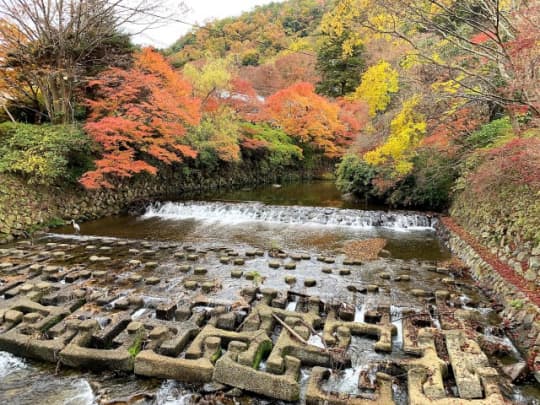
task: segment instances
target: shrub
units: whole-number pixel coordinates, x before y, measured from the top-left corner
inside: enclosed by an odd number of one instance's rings
[[[469,174],[468,179],[475,191],[484,194],[496,193],[504,187],[519,186],[527,186],[534,190],[540,190],[540,138],[535,137],[533,138],[516,138],[497,147],[487,150],[481,157],[481,164],[477,167],[475,171]]]
[[[452,187],[458,175],[455,160],[441,153],[435,149],[427,148],[419,151],[412,161],[413,167],[412,171],[405,177],[397,180],[393,177],[392,172],[381,168],[376,168],[364,161],[358,155],[347,155],[338,167],[337,172],[337,186],[341,191],[374,198],[396,206],[411,206],[437,210],[444,209],[449,205]]]
[[[52,125],[38,125],[15,123],[2,123],[0,127],[0,172],[18,175],[26,179],[29,183],[49,185],[65,181],[75,182],[82,174],[91,168],[91,143],[87,136],[76,126]]]
[[[366,196],[373,195],[374,188],[373,181],[377,173],[377,169],[365,162],[358,155],[350,154],[345,156],[341,163],[339,164],[336,175],[338,188],[343,192]]]
[[[302,149],[294,143],[293,139],[282,130],[270,126],[266,124],[256,124],[246,123],[242,125],[242,133],[243,137],[242,146],[244,153],[261,158],[266,157],[272,166],[290,166],[294,165],[304,158]]]
[[[484,125],[479,129],[471,134],[465,141],[466,145],[472,148],[483,148],[491,145],[501,138],[512,134],[512,126],[508,117],[504,117],[490,122],[490,123]]]
[[[429,148],[427,149],[419,150],[413,161],[413,169],[411,173],[400,182],[396,186],[388,198],[388,202],[395,205],[406,206],[412,206],[435,210],[439,210],[447,208],[450,204],[452,188],[459,175],[456,159],[448,156],[435,149]]]

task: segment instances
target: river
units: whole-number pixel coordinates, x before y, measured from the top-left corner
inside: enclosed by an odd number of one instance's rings
[[[371,350],[372,340],[354,336],[349,350],[352,360],[350,368],[328,380],[324,389],[350,394],[359,394],[357,383],[361,370],[366,370],[370,362],[393,361],[407,357],[401,349],[403,340],[401,315],[405,309],[433,308],[433,300],[423,300],[414,290],[431,292],[447,288],[450,276],[458,299],[465,309],[478,310],[484,318],[483,333],[498,327],[499,318],[490,308],[490,301],[479,293],[472,280],[432,271],[440,263],[448,262],[452,256],[441,244],[435,233],[436,219],[427,214],[404,211],[389,211],[385,208],[344,199],[331,182],[314,182],[279,186],[268,186],[231,192],[212,193],[187,200],[178,199],[152,204],[139,216],[114,216],[81,224],[82,235],[74,235],[71,226],[63,227],[25,247],[30,251],[48,247],[61,265],[77,266],[88,262],[91,253],[100,252],[113,259],[109,262],[88,264],[90,270],[105,270],[115,276],[111,279],[94,281],[92,287],[106,289],[111,281],[144,297],[145,305],[131,315],[140,319],[150,318],[156,303],[166,300],[172,295],[188,297],[182,287],[185,275],[178,273],[176,260],[170,252],[183,248],[200,253],[209,279],[219,280],[219,287],[207,292],[207,297],[216,300],[234,300],[240,289],[253,285],[253,281],[227,276],[234,266],[224,266],[220,254],[211,255],[215,251],[245,252],[261,252],[262,256],[249,257],[244,273],[253,272],[266,288],[318,296],[326,302],[337,300],[356,307],[355,321],[363,321],[367,310],[387,305],[390,310],[390,319],[398,331],[392,339],[394,348],[390,354],[380,354]],[[60,365],[48,365],[0,352],[0,400],[12,404],[111,404],[115,403],[154,404],[186,404],[199,402],[202,388],[169,380],[160,380],[112,372],[75,371]],[[341,276],[343,249],[349,242],[375,238],[387,240],[380,258],[353,270],[353,279]],[[141,269],[142,276],[157,275],[163,282],[157,287],[132,286],[124,280],[135,271],[125,265],[128,260],[144,260],[144,252],[149,252],[156,267]],[[540,390],[531,383],[502,390],[508,399],[517,404],[539,404]],[[306,256],[288,273],[278,273],[268,266],[272,250]],[[259,396],[247,394],[240,398],[230,399],[228,403],[263,404],[278,403]],[[408,402],[406,382],[394,381],[394,401],[400,405]],[[489,357],[493,363],[511,363],[519,360],[519,354],[514,349],[510,353]],[[356,292],[369,285],[379,285],[380,292],[376,295]],[[303,367],[300,379],[304,396],[310,369]],[[291,273],[301,288],[291,287],[282,276]],[[298,303],[289,297],[288,309],[294,310]],[[405,275],[409,278],[407,283],[392,282]],[[317,286],[308,287],[305,281],[314,278]],[[55,256],[61,248],[68,253]],[[325,271],[324,259],[329,259]]]

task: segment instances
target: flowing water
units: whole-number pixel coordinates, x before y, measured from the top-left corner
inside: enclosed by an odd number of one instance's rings
[[[332,182],[314,182],[288,185],[278,188],[268,186],[220,194],[202,195],[203,200],[175,201],[154,204],[141,216],[114,216],[83,224],[83,235],[159,241],[217,244],[247,244],[261,248],[276,246],[285,247],[290,250],[306,250],[324,254],[337,251],[347,240],[380,237],[389,240],[386,249],[390,251],[393,257],[403,259],[438,260],[449,258],[449,253],[442,248],[434,232],[435,220],[421,213],[384,211],[384,207],[369,205],[344,199]],[[74,230],[70,226],[59,229],[60,233],[71,235]]]
[[[118,281],[132,273],[112,269],[130,257],[130,248],[150,249],[160,264],[154,273],[168,280],[166,288],[128,291],[143,294],[145,305],[132,314],[133,320],[148,317],[157,304],[171,295],[181,296],[182,276],[177,273],[170,249],[193,246],[200,252],[209,252],[221,246],[239,251],[280,249],[305,255],[309,259],[299,262],[294,272],[300,284],[312,277],[317,277],[318,286],[294,291],[301,294],[318,295],[325,301],[340,300],[356,307],[355,321],[365,321],[366,309],[374,308],[382,303],[391,306],[391,320],[399,332],[393,339],[395,351],[384,355],[372,351],[373,340],[354,336],[349,350],[353,366],[334,375],[325,384],[324,389],[351,394],[359,394],[358,379],[368,362],[398,359],[404,356],[400,349],[403,340],[401,314],[405,308],[423,308],[425,304],[412,291],[413,287],[433,291],[446,288],[441,275],[426,269],[435,263],[450,259],[450,254],[440,243],[435,234],[436,219],[424,213],[393,211],[344,199],[331,183],[317,182],[274,187],[268,187],[205,195],[189,200],[176,200],[152,204],[141,216],[115,216],[82,224],[82,236],[73,235],[72,227],[64,227],[34,243],[58,245],[68,248],[74,264],[90,251],[103,251],[114,258],[114,263],[102,267],[116,274]],[[71,371],[20,359],[0,351],[0,400],[12,404],[100,404],[104,403],[165,404],[188,404],[198,402],[200,388],[173,381],[161,381],[111,373],[91,373]],[[352,280],[337,276],[343,256],[341,250],[348,241],[382,237],[387,240],[384,257],[363,265]],[[214,300],[229,300],[235,298],[239,289],[251,285],[250,281],[226,277],[218,257],[209,255],[204,262],[210,277],[221,278],[221,289],[207,294]],[[460,283],[461,299],[465,308],[470,301],[490,319],[489,327],[495,328],[499,320],[489,306],[489,301],[480,295],[471,280],[463,279]],[[269,256],[265,255],[249,260],[249,270],[259,275],[265,286],[283,291],[290,288],[274,270],[268,268]],[[539,404],[540,392],[533,384],[508,390],[509,399],[516,404]],[[381,286],[381,296],[350,293],[374,282]],[[410,285],[381,281],[382,270],[393,278],[405,274],[412,278]],[[396,404],[406,404],[408,397],[403,383],[394,386]],[[321,273],[320,255],[336,257],[337,261],[328,265],[333,272]],[[278,402],[252,396],[242,398],[243,403],[269,404]],[[493,361],[515,362],[520,357],[518,352]],[[292,299],[286,304],[289,311],[299,311],[300,303]],[[304,389],[311,370],[302,368],[301,379]],[[308,343],[318,346],[322,345],[319,335],[312,335]]]

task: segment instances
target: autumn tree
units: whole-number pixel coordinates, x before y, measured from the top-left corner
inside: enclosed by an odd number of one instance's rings
[[[279,91],[267,98],[264,112],[267,119],[273,122],[287,133],[297,139],[299,143],[324,153],[328,157],[337,157],[343,152],[339,143],[340,135],[346,129],[339,119],[340,111],[339,106],[330,102],[323,97],[315,94],[313,85],[309,83],[299,83]]]
[[[66,123],[74,121],[77,95],[78,90],[82,88],[89,78],[108,66],[126,66],[130,59],[131,47],[128,36],[122,33],[127,23],[137,23],[139,29],[150,26],[166,14],[156,8],[162,3],[155,1],[132,2],[128,0],[60,0],[44,1],[22,0],[0,0],[0,74],[8,93],[17,92],[16,88],[24,88],[27,96],[34,98],[34,102],[43,104],[45,113],[49,120],[55,123]]]
[[[32,112],[30,115],[32,121],[41,121],[41,108],[39,98],[38,90],[30,80],[29,78],[21,74],[20,70],[7,66],[10,50],[0,41],[0,64],[2,64],[2,68],[0,68],[0,105],[3,111],[11,121],[17,121],[10,109],[16,109],[25,108]],[[9,23],[5,20],[0,20],[0,30],[3,36],[8,36],[15,41],[23,41],[24,36],[15,25]]]
[[[258,66],[252,66],[240,68],[239,75],[242,79],[250,82],[255,90],[262,96],[267,96],[272,94],[279,90],[300,82],[309,82],[314,84],[320,81],[320,76],[316,69],[316,58],[315,54],[304,53],[300,52],[292,52],[277,57],[274,61]]]
[[[129,70],[113,68],[101,73],[98,78],[89,83],[96,93],[96,99],[87,101],[91,112],[84,129],[102,147],[102,156],[96,163],[96,170],[88,172],[82,177],[81,182],[86,188],[113,187],[113,178],[126,178],[141,172],[156,174],[158,170],[157,163],[170,164],[182,161],[184,157],[196,158],[197,152],[185,143],[183,138],[186,133],[186,125],[197,125],[200,118],[200,101],[192,97],[192,89],[189,83],[167,63],[163,56],[148,47],[135,55],[134,66]]]
[[[197,63],[192,62],[185,65],[183,71],[184,77],[192,83],[193,91],[193,95],[202,99],[204,103],[212,97],[219,97],[230,90],[230,84],[232,77],[232,62],[228,59],[218,59],[210,57]]]
[[[512,115],[514,108],[521,106],[537,117],[540,112],[538,108],[538,69],[532,66],[538,66],[538,41],[539,7],[537,2],[523,1],[441,0],[412,1],[376,0],[377,6],[385,10],[390,17],[383,26],[372,18],[357,19],[358,24],[389,35],[406,42],[414,49],[412,53],[420,63],[431,64],[447,71],[458,87],[456,92],[450,97],[461,97],[468,100],[479,100],[503,107]]]
[[[369,105],[365,102],[361,100],[351,100],[342,98],[336,101],[340,108],[339,115],[339,120],[343,125],[344,129],[340,136],[336,140],[336,144],[350,146],[359,136],[366,126],[369,120]]]
[[[240,148],[239,143],[240,121],[235,112],[229,107],[225,105],[221,105],[214,111],[205,113],[202,118],[199,124],[190,128],[186,137],[186,141],[193,149],[197,151],[199,160],[205,165],[217,167],[220,162],[236,162],[240,160]]]
[[[235,77],[231,82],[231,88],[227,97],[222,98],[223,102],[234,110],[240,118],[246,121],[257,121],[260,119],[260,115],[264,107],[264,99],[258,95],[250,82],[239,77]]]
[[[520,187],[527,187],[537,193],[540,189],[540,145],[540,138],[536,137],[529,138],[515,138],[491,149],[480,151],[479,156],[480,163],[474,172],[468,174],[467,178],[475,192],[485,195],[492,195],[496,197],[499,192],[505,188]]]
[[[391,167],[391,173],[397,177],[405,175],[410,172],[413,166],[412,159],[416,149],[420,143],[426,132],[426,124],[424,116],[418,112],[418,108],[420,101],[420,96],[415,96],[403,102],[402,110],[396,115],[392,121],[390,134],[385,143],[374,150],[367,153],[364,156],[365,161],[370,164],[376,166],[386,165]]]
[[[364,100],[369,106],[369,114],[372,118],[379,112],[384,112],[390,103],[391,98],[391,94],[396,93],[399,89],[398,74],[387,61],[380,61],[379,63],[368,68],[362,76],[361,83],[356,90],[350,97],[351,99]]]

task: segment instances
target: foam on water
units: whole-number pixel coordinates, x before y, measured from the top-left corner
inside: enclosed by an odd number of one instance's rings
[[[74,395],[70,398],[63,401],[64,405],[93,405],[97,403],[92,389],[89,382],[84,379],[78,379],[74,381],[71,388],[70,386],[70,391],[74,391]]]
[[[3,352],[0,351],[0,380],[13,373],[18,371],[23,370],[27,367],[23,360],[16,357],[9,353]]]
[[[232,224],[239,224],[247,222],[259,222],[289,224],[346,227],[368,229],[380,227],[396,230],[433,230],[437,219],[427,215],[413,212],[397,212],[371,211],[331,208],[294,206],[280,206],[268,205],[256,202],[240,203],[187,201],[189,202],[171,202],[154,204],[148,207],[141,219],[158,218],[168,220],[197,220],[215,223]]]
[[[163,382],[156,394],[155,405],[187,405],[193,403],[194,396],[196,395],[192,393],[186,392],[186,390],[178,381],[168,380]]]

